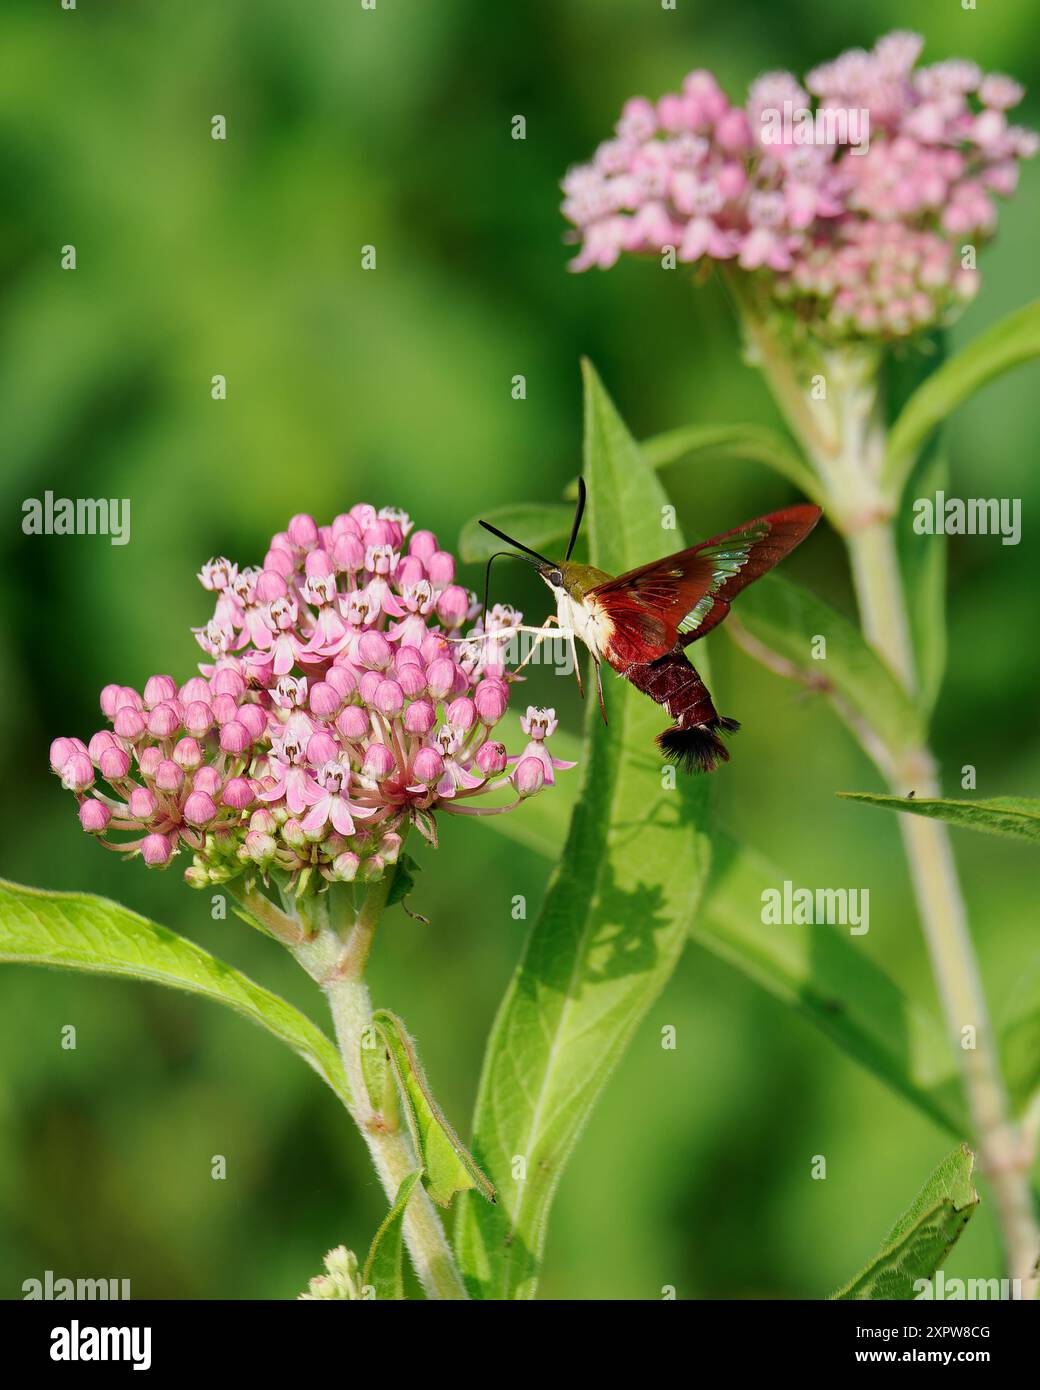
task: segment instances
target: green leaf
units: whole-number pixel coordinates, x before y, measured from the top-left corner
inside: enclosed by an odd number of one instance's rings
[[[347,1105],[352,1102],[342,1064],[334,1045],[314,1023],[294,1007],[194,943],[109,900],[87,894],[47,892],[0,880],[0,961],[41,965],[149,981],[217,1000],[264,1027],[305,1059]]]
[[[364,1268],[362,1282],[366,1289],[373,1288],[376,1300],[401,1300],[405,1298],[403,1275],[403,1224],[406,1207],[416,1183],[422,1175],[421,1170],[417,1170],[404,1178],[400,1185],[393,1205],[375,1235]]]
[[[550,548],[566,541],[569,536],[573,520],[573,507],[560,504],[529,503],[500,508],[487,512],[483,518],[529,547],[553,558]],[[486,562],[494,552],[503,549],[503,542],[480,526],[478,518],[467,522],[461,530],[458,543],[460,557],[464,563]]]
[[[894,676],[851,622],[799,585],[775,575],[767,575],[746,590],[727,622],[735,637],[742,631],[782,660],[782,672],[831,697],[841,715],[854,727],[864,722],[880,736],[893,754],[919,746],[924,734],[920,714]],[[812,659],[813,639],[818,636],[826,637],[826,659]]]
[[[662,990],[683,948],[709,865],[707,827],[710,779],[680,775],[674,790],[662,786],[661,761],[653,740],[668,719],[652,702],[607,673],[606,703],[611,726],[603,728],[595,698],[589,698],[581,786],[560,866],[554,871],[543,908],[497,1016],[486,1053],[476,1109],[474,1152],[498,1187],[499,1203],[494,1209],[463,1196],[455,1240],[470,1293],[491,1298],[531,1298],[535,1293],[550,1205],[568,1158],[591,1111],[640,1021]],[[592,563],[619,573],[663,549],[660,516],[665,497],[590,366],[585,369],[585,474],[589,488],[589,532]],[[679,547],[682,539],[669,531],[668,542]]]
[[[856,792],[837,792],[841,798],[940,820],[982,832],[1035,843],[1040,841],[1040,800],[1008,797],[972,801],[940,798],[916,798]]]
[[[867,953],[864,937],[853,937],[825,924],[763,924],[763,891],[783,888],[784,875],[758,853],[726,841],[716,845],[706,903],[691,925],[691,938],[748,976],[784,1003],[795,1007],[850,1056],[955,1135],[964,1132],[960,1085],[951,1048],[941,1027],[930,1014],[907,997]]]
[[[682,461],[701,464],[746,460],[763,464],[787,479],[812,500],[824,505],[825,499],[819,480],[797,452],[782,436],[769,428],[748,424],[722,426],[692,426],[682,427],[641,441],[638,447],[645,461],[652,469],[659,470]],[[576,479],[569,485],[565,497],[575,497],[577,493]]]
[[[1000,373],[1040,356],[1040,301],[1035,301],[995,324],[937,369],[912,395],[890,431],[882,483],[891,502],[897,505],[921,448],[932,431],[969,397]]]
[[[415,1050],[414,1044],[400,1019],[388,1010],[376,1010],[373,1016],[376,1027],[387,1049],[405,1108],[414,1142],[423,1162],[423,1183],[432,1199],[443,1206],[448,1207],[456,1193],[478,1188],[489,1202],[495,1203],[495,1190],[461,1142],[437,1105]]]
[[[934,1171],[908,1210],[901,1216],[885,1239],[879,1252],[851,1281],[831,1297],[840,1300],[903,1300],[915,1298],[921,1290],[914,1287],[918,1280],[930,1280],[943,1263],[974,1211],[979,1199],[972,1182],[974,1155],[965,1145],[959,1145]]]

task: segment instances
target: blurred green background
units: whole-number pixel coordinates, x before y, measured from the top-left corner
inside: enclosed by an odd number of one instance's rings
[[[604,137],[628,94],[674,91],[689,68],[711,66],[734,97],[764,68],[807,66],[897,26],[927,35],[926,60],[963,55],[1040,88],[1031,0],[982,5],[681,0],[675,13],[650,0],[382,1],[369,13],[355,0],[225,0],[218,5],[81,0],[75,12],[24,0],[6,5],[0,108],[2,361],[2,874],[26,883],[103,892],[194,938],[322,1019],[320,998],[278,949],[235,922],[211,922],[208,896],[105,853],[78,830],[72,801],[47,771],[48,740],[98,728],[97,692],[108,680],[140,685],[155,670],[186,677],[199,654],[188,629],[211,609],[192,575],[212,553],[256,563],[269,535],[300,509],[327,520],[359,499],[402,506],[451,546],[468,516],[514,499],[553,499],[577,469],[580,429],[579,354],[590,355],[637,436],[691,422],[777,419],[762,382],[744,366],[723,296],[633,262],[604,275],[568,276],[557,180]],[[130,1277],[135,1297],[291,1297],[334,1243],[365,1249],[385,1207],[360,1142],[332,1095],[289,1051],[221,1009],[144,986],[8,967],[0,971],[0,1295],[15,1298],[33,1275]],[[951,1140],[728,967],[692,947],[614,1079],[563,1178],[548,1239],[543,1296],[653,1298],[669,1283],[684,1297],[822,1296],[859,1267]],[[1038,792],[1035,547],[1040,374],[1031,368],[991,387],[959,414],[950,438],[955,495],[1023,498],[1024,544],[977,537],[951,544],[951,653],[935,734],[947,787],[973,762],[980,796]],[[875,773],[825,707],[797,696],[734,649],[723,632],[709,638],[718,704],[746,724],[718,785],[719,815],[799,883],[870,886],[871,932],[861,945],[917,997],[935,1003],[893,820],[833,801],[835,788],[879,788]],[[540,902],[548,866],[481,827],[451,822],[440,853],[426,852],[418,905],[435,925],[389,916],[371,968],[376,998],[408,1019],[446,1112],[466,1131],[485,1035],[526,930],[509,912],[514,893]],[[1035,952],[1037,859],[1026,847],[959,834],[956,843],[981,958],[997,1013]],[[952,333],[953,348],[1037,293],[1038,169],[1029,167],[983,264],[984,292]],[[668,476],[687,536],[704,536],[793,498],[784,483],[751,464]],[[22,536],[21,502],[44,494],[131,498],[132,543]],[[844,555],[832,533],[818,534],[789,570],[851,612]],[[947,1271],[985,1278],[998,1271],[994,1227],[984,1207]],[[506,569],[498,581],[540,622],[545,599]],[[576,729],[578,705],[554,685],[531,695],[557,702]],[[678,1050],[660,1051],[661,1024],[678,1027]],[[77,245],[76,273],[58,269],[63,244]],[[228,400],[210,400],[212,374],[228,376]],[[377,245],[378,270],[359,270],[364,243]],[[227,116],[227,141],[210,140],[210,117]],[[210,1179],[211,1155],[227,1156],[227,1181]],[[825,1183],[808,1177],[816,1153],[829,1160]],[[78,1028],[77,1051],[59,1048],[65,1023]],[[527,401],[510,398],[513,374],[527,376]],[[526,142],[509,138],[515,113],[527,116]]]

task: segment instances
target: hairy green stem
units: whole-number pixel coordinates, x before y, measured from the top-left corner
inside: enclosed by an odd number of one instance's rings
[[[939,821],[909,815],[898,818],[931,966],[950,1038],[959,1056],[981,1171],[993,1196],[1010,1278],[1021,1281],[1022,1297],[1036,1298],[1040,1234],[1030,1184],[1034,1142],[1013,1119],[946,825]],[[864,636],[912,696],[917,682],[908,614],[889,504],[880,491],[880,468],[884,455],[885,431],[877,383],[877,359],[858,351],[824,353],[827,420],[833,423],[834,434],[806,416],[812,409],[807,390],[764,326],[744,307],[745,327],[755,344],[757,360],[784,415],[813,462],[827,489],[831,519],[846,539]],[[926,745],[898,756],[874,737],[864,745],[898,795],[912,787],[921,796],[939,795],[934,756]]]
[[[397,1115],[377,1110],[370,1099],[362,1064],[362,1047],[372,1042],[374,1026],[370,996],[363,974],[374,937],[392,885],[393,873],[370,886],[356,914],[345,893],[327,892],[297,907],[311,928],[307,941],[293,948],[293,955],[323,989],[329,1005],[351,1097],[349,1112],[363,1137],[388,1200],[393,1203],[402,1181],[422,1164],[408,1131],[399,1127]],[[417,1184],[408,1202],[404,1219],[404,1238],[415,1269],[428,1299],[466,1299],[468,1295],[436,1209],[422,1185]]]
[[[980,1166],[993,1194],[1010,1278],[1021,1280],[1023,1298],[1036,1298],[1040,1238],[1030,1184],[1032,1146],[1023,1130],[1013,1122],[996,1043],[946,825],[940,821],[906,814],[898,818],[931,965],[947,1026],[960,1058]],[[867,638],[898,675],[905,677],[909,639],[902,585],[890,523],[876,523],[890,532],[886,543],[875,541],[857,550],[850,537],[855,583]],[[889,777],[892,792],[903,795],[909,786],[924,798],[941,795],[931,753],[926,746],[894,762]]]

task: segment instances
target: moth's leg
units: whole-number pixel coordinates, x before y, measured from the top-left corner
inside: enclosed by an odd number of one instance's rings
[[[600,661],[594,658],[594,667],[597,691],[602,718],[606,726],[608,722],[605,706],[602,684]]]
[[[580,660],[576,645],[575,639],[572,633],[570,640],[573,664],[580,697],[584,700],[584,689],[581,675]]]
[[[536,634],[536,639],[528,653],[518,666],[514,668],[514,675],[523,669],[532,659],[535,653],[544,641],[551,635],[555,635],[570,640],[573,645],[574,635],[572,630],[560,627],[557,634],[550,634],[549,628],[554,625],[559,626],[558,618],[552,614],[541,628],[534,628],[521,626],[511,629],[511,632],[526,632]]]

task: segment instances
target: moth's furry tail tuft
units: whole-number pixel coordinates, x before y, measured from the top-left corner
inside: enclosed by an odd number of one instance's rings
[[[736,732],[741,726],[735,719],[720,716],[709,723],[686,728],[671,727],[659,734],[656,741],[665,758],[676,763],[687,773],[714,771],[721,763],[729,760],[729,752],[719,734]]]

